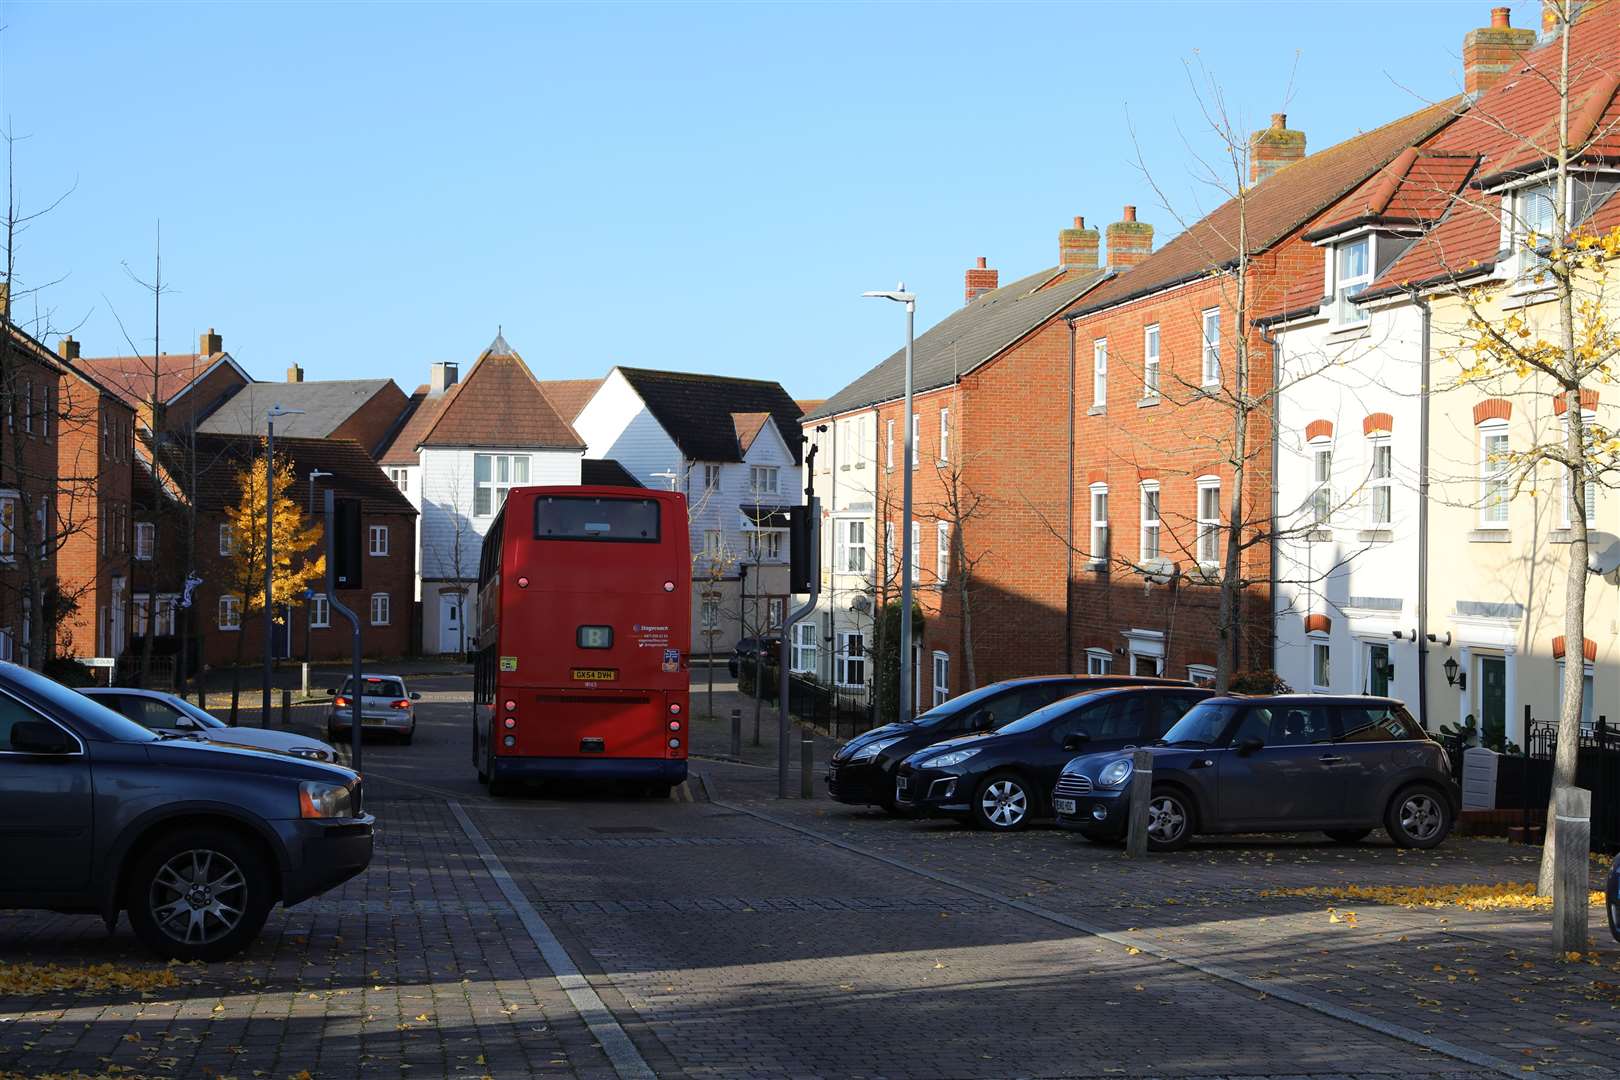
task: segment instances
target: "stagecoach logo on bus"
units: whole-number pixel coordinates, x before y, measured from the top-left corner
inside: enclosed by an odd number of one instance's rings
[[[635,637],[638,648],[654,648],[665,649],[669,644],[669,635],[670,627],[666,625],[652,625],[635,623],[632,627],[632,632]]]

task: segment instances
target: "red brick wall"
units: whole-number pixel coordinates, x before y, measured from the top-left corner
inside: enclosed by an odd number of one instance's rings
[[[63,377],[57,457],[60,478],[55,510],[62,538],[57,563],[62,592],[77,599],[77,608],[58,629],[58,646],[64,655],[87,656],[98,654],[97,624],[106,629],[111,616],[113,578],[123,576],[126,638],[133,625],[127,606],[132,602],[133,510],[132,503],[134,409],[69,373]],[[113,643],[103,635],[99,652],[106,653]]]
[[[21,493],[31,507],[54,500],[57,487],[57,456],[58,426],[53,419],[45,431],[36,423],[33,435],[26,432],[23,418],[26,408],[23,396],[32,388],[36,412],[41,411],[38,396],[42,387],[49,389],[48,410],[54,413],[59,408],[62,392],[60,375],[54,365],[20,346],[7,350],[15,404],[15,418],[11,425],[0,416],[0,436],[3,440],[3,450],[0,454],[0,486]],[[21,661],[23,595],[28,584],[22,563],[31,555],[24,548],[20,505],[14,556],[0,561],[0,626],[12,634],[16,659]],[[56,553],[47,547],[42,568],[42,583],[49,581],[56,571]]]
[[[406,396],[395,383],[389,382],[386,386],[360,407],[328,437],[356,440],[368,453],[375,454],[384,438],[393,427],[408,403]]]

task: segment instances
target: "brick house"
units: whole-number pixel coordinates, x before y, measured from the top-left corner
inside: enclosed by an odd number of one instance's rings
[[[361,587],[339,591],[338,598],[363,618],[363,650],[367,657],[398,657],[411,652],[415,509],[359,443],[348,439],[277,438],[274,449],[291,463],[298,479],[292,495],[307,508],[325,491],[361,500],[364,552]],[[204,665],[231,665],[237,656],[237,636],[245,659],[262,656],[262,616],[242,617],[240,600],[218,584],[232,545],[224,512],[238,501],[237,472],[264,452],[262,438],[199,433],[195,436],[196,572],[203,582],[193,591],[191,611]],[[151,526],[152,541],[137,564],[137,629],[144,629],[145,597],[157,593],[158,640],[176,630],[171,600],[184,594],[184,515],[176,479],[189,473],[186,444],[172,439],[158,449],[156,474],[144,459],[137,479],[137,495],[143,506],[166,505],[168,511],[137,527]],[[323,592],[276,613],[275,655],[283,659],[335,660],[350,656],[350,625],[332,612]]]
[[[211,413],[254,380],[223,348],[223,337],[211,329],[200,336],[198,352],[189,354],[162,354],[155,359],[149,356],[127,356],[80,359],[78,366],[101,385],[114,391],[137,409],[141,425],[151,431],[153,398],[159,403],[163,423],[173,430],[185,429]]]
[[[398,429],[409,404],[407,396],[391,378],[305,381],[302,367],[289,367],[285,383],[253,382],[244,386],[200,421],[196,429],[208,434],[259,435],[265,431],[267,410],[276,405],[302,413],[277,419],[277,435],[313,439],[351,439],[372,455],[380,454],[386,441]]]
[[[1063,663],[1066,491],[1068,464],[1070,337],[1061,318],[1112,273],[1098,266],[1099,234],[1078,218],[1059,234],[1059,264],[1000,287],[998,273],[982,260],[965,274],[964,305],[917,338],[914,348],[914,526],[909,540],[901,541],[904,350],[899,350],[816,407],[802,422],[816,447],[816,487],[823,506],[823,581],[818,613],[795,627],[790,664],[852,693],[865,692],[874,678],[864,661],[876,607],[899,596],[902,546],[913,560],[914,595],[927,621],[920,641],[914,642],[914,700],[921,709],[976,685],[1032,671],[1056,671]]]
[[[55,423],[61,391],[61,367],[48,349],[8,320],[3,341],[4,361],[0,369],[0,409],[5,415],[0,441],[0,660],[32,662],[32,588],[46,598],[55,579],[57,564],[53,509],[57,506],[59,425]],[[0,284],[0,305],[9,302],[4,286]],[[24,567],[30,565],[37,571],[32,584]],[[28,540],[32,539],[37,550],[30,553]]]
[[[57,627],[57,652],[63,656],[117,657],[126,646],[131,619],[131,567],[138,538],[132,526],[136,411],[128,401],[90,375],[80,364],[80,343],[66,335],[57,342],[60,381],[57,440],[59,481],[55,512],[61,534],[56,562],[61,591],[76,602],[73,610]]]
[[[1271,666],[1271,545],[1254,541],[1271,515],[1271,410],[1260,409],[1248,421],[1248,450],[1239,460],[1233,445],[1234,410],[1228,406],[1238,336],[1247,342],[1251,398],[1264,398],[1272,384],[1272,350],[1252,321],[1304,277],[1321,281],[1321,253],[1302,238],[1341,197],[1454,118],[1459,102],[1454,98],[1306,157],[1304,134],[1290,129],[1281,113],[1250,141],[1248,194],[1221,206],[1150,255],[1131,207],[1109,231],[1109,263],[1123,272],[1085,298],[1068,318],[1073,337],[1075,414],[1071,533],[1074,551],[1063,668],[1169,675],[1214,681],[1220,644],[1217,615],[1236,460],[1245,461],[1245,490],[1238,493],[1247,544],[1239,568],[1248,585],[1233,628],[1237,670]],[[1234,274],[1240,225],[1250,244],[1245,312],[1250,325],[1238,325]]]

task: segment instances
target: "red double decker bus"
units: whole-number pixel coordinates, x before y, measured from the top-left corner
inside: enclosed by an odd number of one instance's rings
[[[687,777],[691,570],[685,497],[681,493],[606,487],[530,487],[511,490],[484,541],[480,563],[473,750],[478,776],[497,795],[521,780],[580,780],[639,784],[651,794],[664,795]]]

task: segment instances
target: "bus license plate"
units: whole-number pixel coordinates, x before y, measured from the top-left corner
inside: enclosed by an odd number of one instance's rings
[[[611,681],[616,680],[617,674],[616,669],[573,668],[571,677],[576,681]]]
[[[1056,798],[1053,801],[1054,813],[1073,815],[1076,811],[1076,802],[1074,799]]]

